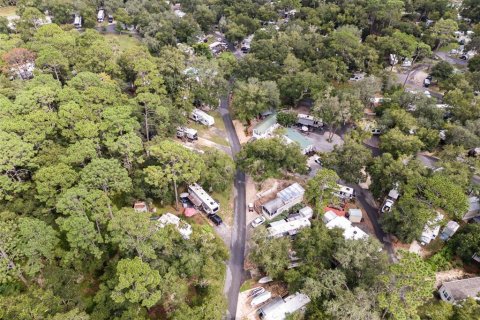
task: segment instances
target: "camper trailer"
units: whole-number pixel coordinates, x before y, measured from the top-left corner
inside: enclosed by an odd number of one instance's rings
[[[204,211],[208,214],[214,214],[218,212],[219,208],[219,204],[199,185],[195,183],[188,187],[189,197],[193,204],[198,205],[196,206],[201,206]]]
[[[103,22],[105,17],[105,13],[104,9],[100,9],[98,12],[97,16],[97,20],[99,23]]]
[[[210,126],[214,125],[215,121],[213,117],[202,111],[198,109],[194,109],[191,114],[189,118],[204,125],[209,126]]]
[[[318,128],[323,126],[323,122],[321,119],[317,119],[310,115],[302,114],[298,114],[297,119],[297,124],[304,126],[308,126]]]
[[[82,26],[82,17],[79,15],[75,15],[74,22],[73,24],[76,29],[80,29]]]
[[[353,200],[356,196],[355,191],[353,188],[338,184],[338,188],[337,189],[334,193],[334,195],[343,200],[347,200],[348,201]]]
[[[198,140],[198,137],[197,130],[190,128],[182,127],[178,127],[177,129],[176,136],[181,139],[185,138],[189,140]]]

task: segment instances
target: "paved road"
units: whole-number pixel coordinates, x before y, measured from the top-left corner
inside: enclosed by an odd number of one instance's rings
[[[230,250],[230,260],[228,261],[225,288],[225,292],[227,296],[229,305],[227,313],[227,319],[235,319],[238,300],[238,296],[241,285],[244,279],[244,260],[246,232],[246,203],[245,174],[237,170],[234,183],[235,191],[234,221],[233,223]],[[228,98],[222,98],[220,106],[220,110],[227,132],[231,146],[233,157],[240,151],[241,146],[235,131],[228,107]]]
[[[468,65],[468,62],[469,61],[460,59],[450,56],[447,52],[443,52],[439,51],[435,53],[436,56],[440,58],[440,59],[450,63],[451,64],[460,66],[465,67]]]
[[[357,197],[356,197],[366,212],[369,218],[372,223],[376,237],[384,244],[384,247],[388,254],[389,258],[392,263],[397,261],[393,247],[390,241],[388,236],[382,229],[378,221],[379,217],[379,209],[376,204],[372,195],[368,190],[362,188],[358,185],[351,185],[355,190]]]
[[[396,78],[397,82],[402,85],[405,83],[405,88],[421,93],[428,91],[432,97],[436,98],[437,100],[442,101],[443,97],[442,94],[426,88],[423,85],[423,83],[419,83],[415,81],[418,72],[427,72],[431,66],[428,64],[419,64],[412,67],[409,74],[408,72],[402,73],[398,73]],[[406,82],[405,81],[408,75],[408,78]]]

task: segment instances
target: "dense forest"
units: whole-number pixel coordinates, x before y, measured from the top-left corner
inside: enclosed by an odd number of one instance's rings
[[[262,112],[273,109],[285,110],[279,119],[287,128],[293,121],[286,110],[308,102],[314,115],[322,118],[331,135],[350,125],[343,145],[322,156],[325,168],[307,183],[306,199],[319,212],[328,201],[319,191],[326,183],[359,183],[371,178],[370,192],[380,200],[395,186],[403,194],[389,215],[381,217],[382,229],[406,244],[417,238],[438,209],[457,222],[468,208],[468,195],[478,195],[479,189],[471,180],[480,170],[480,158],[467,156],[469,150],[480,147],[480,55],[473,56],[460,72],[446,61],[436,61],[434,53],[457,42],[454,31],[474,31],[467,50],[480,50],[480,3],[476,0],[464,0],[461,6],[446,0],[356,0],[352,1],[280,0],[178,0],[184,16],[175,15],[170,2],[147,0],[0,0],[0,5],[15,5],[18,18],[13,29],[6,17],[0,17],[0,269],[0,319],[222,319],[227,305],[223,290],[228,249],[208,225],[194,224],[192,238],[184,239],[173,227],[157,228],[150,213],[134,212],[133,202],[140,200],[162,207],[175,204],[175,194],[196,181],[209,191],[230,190],[236,167],[260,182],[272,177],[305,173],[305,157],[295,145],[285,147],[278,139],[260,140],[245,145],[235,162],[226,154],[211,148],[200,155],[173,141],[177,127],[184,125],[195,105],[217,109],[220,100],[230,95],[233,116],[247,126]],[[337,230],[329,231],[319,220],[293,240],[268,238],[263,227],[253,234],[250,258],[267,274],[286,283],[291,292],[303,291],[312,299],[304,315],[292,315],[290,319],[396,319],[465,320],[477,319],[480,307],[473,299],[456,306],[432,299],[435,272],[451,268],[455,264],[470,264],[472,255],[480,251],[479,224],[465,225],[442,249],[427,259],[402,251],[398,263],[390,264],[378,241],[345,241]],[[392,75],[391,55],[432,64],[429,70],[448,108],[440,110],[436,99],[417,92],[409,92]],[[382,155],[374,157],[362,143],[371,133],[359,125],[372,97],[381,92],[384,101],[375,111],[382,133],[379,146]],[[97,24],[96,13],[100,6],[116,18],[115,33],[139,40],[127,48],[105,37],[106,26]],[[214,56],[203,40],[207,34],[221,33],[233,49]],[[435,153],[441,170],[428,169],[415,157],[420,150]],[[239,59],[234,51],[250,34],[255,34],[248,53]],[[292,250],[304,261],[302,267],[288,270],[288,255]],[[83,16],[83,30],[73,28],[73,16]],[[356,73],[366,74],[362,81],[348,81]],[[52,18],[52,24],[42,24],[47,15]]]

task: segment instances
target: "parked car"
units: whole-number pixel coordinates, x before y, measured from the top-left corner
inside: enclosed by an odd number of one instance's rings
[[[429,75],[425,78],[428,79],[430,81],[434,80],[433,79],[433,76],[431,75]]]
[[[430,85],[431,84],[431,80],[430,80],[427,78],[425,78],[424,81],[424,87],[427,87],[427,89]]]
[[[113,23],[114,19],[112,15],[108,15],[108,21],[109,23]]]
[[[381,213],[386,213],[391,211],[392,208],[394,203],[393,200],[389,199],[387,199],[384,205],[381,210],[383,212]]]
[[[217,226],[218,226],[223,223],[223,221],[220,216],[219,216],[216,214],[211,214],[207,217]]]
[[[314,162],[320,165],[321,166],[322,164],[320,156],[316,155],[314,155],[313,158],[314,158]]]
[[[258,217],[252,221],[251,225],[254,229],[255,228],[263,224],[266,220],[264,217],[260,216],[261,217]]]
[[[380,135],[382,132],[382,130],[378,128],[373,128],[371,131],[372,134],[375,135]]]

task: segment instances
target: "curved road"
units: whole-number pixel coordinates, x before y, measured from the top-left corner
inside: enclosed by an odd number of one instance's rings
[[[245,178],[245,173],[237,170],[235,176],[234,186],[235,190],[234,217],[230,248],[230,260],[228,261],[225,285],[225,293],[227,297],[229,305],[227,313],[227,319],[235,319],[239,291],[244,279],[244,258],[246,230],[246,201]],[[234,127],[229,111],[228,97],[221,99],[220,110],[228,135],[232,151],[233,158],[240,151],[241,146]]]

